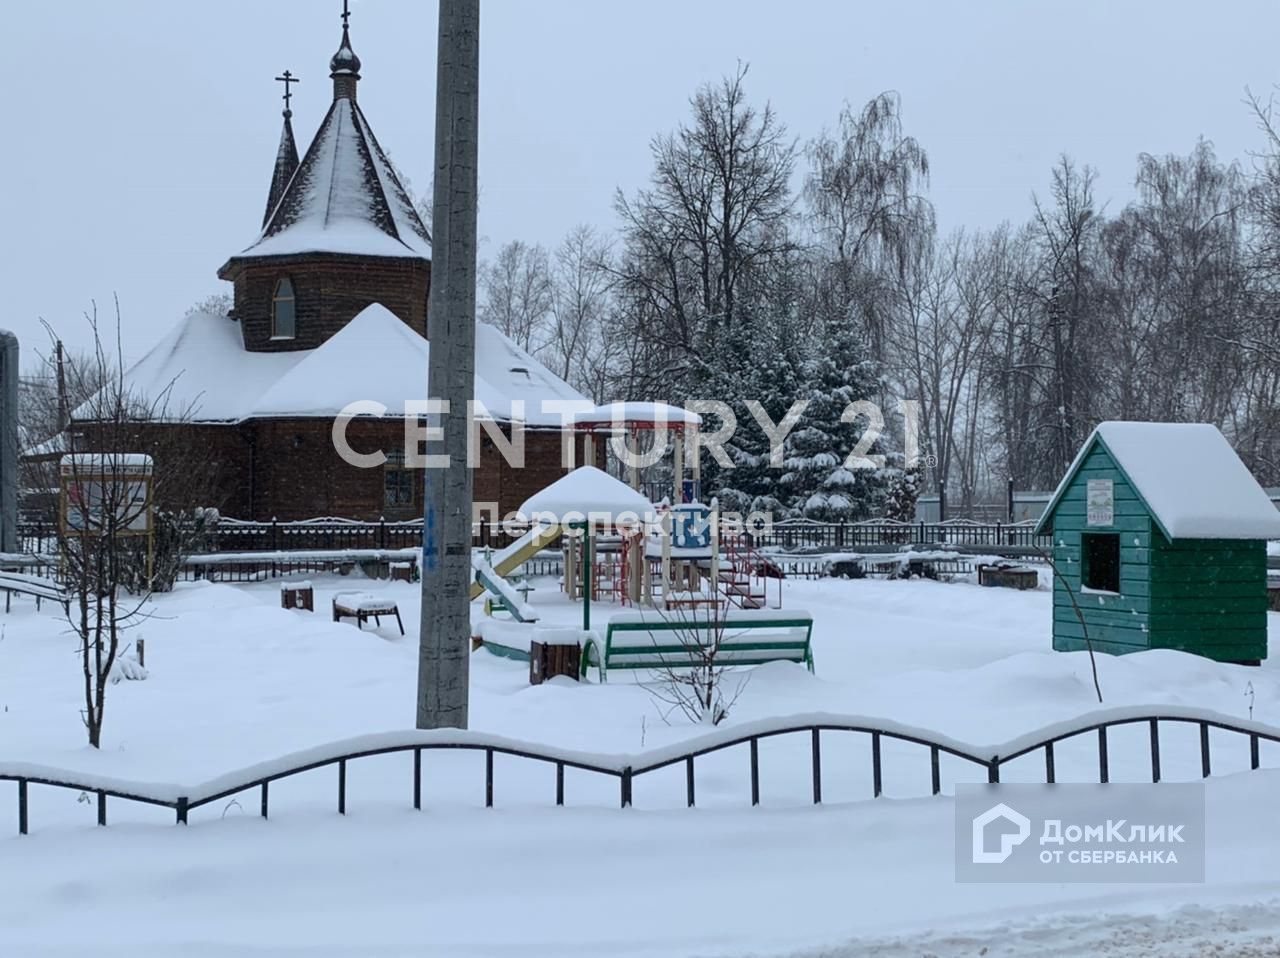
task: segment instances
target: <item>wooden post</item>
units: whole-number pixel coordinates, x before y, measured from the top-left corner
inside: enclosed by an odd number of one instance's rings
[[[700,482],[700,448],[697,443],[700,426],[688,423],[686,435],[692,440],[692,446],[690,458],[691,477],[693,481],[695,496],[700,502],[702,498]]]
[[[718,593],[719,560],[720,545],[718,503],[718,498],[712,498],[709,515],[710,527],[710,570],[709,574],[710,582],[710,589],[713,596]]]
[[[638,458],[638,445],[635,430],[631,427],[626,434],[626,448],[628,455],[627,470],[628,482],[633,490],[639,491],[640,485]]]
[[[674,444],[673,457],[674,494],[672,500],[672,506],[682,503],[682,498],[684,470],[684,448],[683,444],[684,436],[683,430],[681,430],[677,440]],[[664,427],[664,433],[669,438],[670,434],[669,427]]]
[[[661,581],[664,603],[672,590],[673,577],[671,556],[674,519],[674,513],[670,509],[664,514],[662,522]]]
[[[139,666],[145,668],[145,640],[140,637],[136,641],[137,657]]]

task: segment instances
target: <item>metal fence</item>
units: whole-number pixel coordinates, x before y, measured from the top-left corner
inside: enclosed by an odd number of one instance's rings
[[[1035,535],[1033,523],[981,523],[959,520],[936,523],[899,523],[883,520],[834,523],[788,520],[751,532],[754,546],[790,553],[828,552],[909,545],[924,545],[989,549],[995,552],[1022,554],[1051,550],[1052,535]],[[254,521],[225,518],[192,550],[199,553],[361,550],[392,550],[419,547],[422,540],[422,519],[365,521],[328,517],[295,521]],[[26,521],[19,524],[21,548],[25,554],[41,554],[56,551],[55,529],[38,521]],[[473,546],[502,548],[514,538],[504,526],[481,522],[473,526]]]
[[[746,745],[750,804],[760,805],[762,766],[759,747],[761,740],[790,735],[807,737],[810,753],[810,784],[813,804],[823,802],[823,733],[848,733],[869,736],[872,798],[884,795],[882,742],[887,739],[919,746],[928,753],[929,795],[943,792],[941,757],[946,754],[980,770],[989,783],[999,783],[1004,765],[1037,752],[1043,752],[1041,782],[1061,782],[1054,747],[1072,738],[1091,737],[1096,746],[1098,783],[1111,782],[1110,729],[1128,725],[1147,726],[1151,782],[1161,782],[1161,726],[1175,723],[1199,728],[1200,774],[1205,779],[1213,773],[1211,729],[1234,733],[1247,743],[1250,770],[1261,767],[1260,742],[1280,743],[1280,730],[1206,711],[1173,707],[1146,714],[1123,710],[1083,716],[1077,721],[1023,736],[991,752],[930,732],[865,717],[820,716],[766,720],[741,729],[727,729],[684,744],[628,757],[575,752],[463,731],[389,733],[301,752],[294,763],[286,759],[225,776],[192,790],[108,780],[32,766],[0,767],[0,781],[16,781],[18,792],[18,833],[27,835],[30,825],[30,785],[35,784],[95,794],[98,825],[107,825],[108,798],[172,809],[178,824],[186,824],[194,809],[246,792],[258,791],[260,816],[269,817],[271,783],[321,768],[336,769],[336,810],[346,814],[348,765],[362,758],[389,754],[409,754],[412,759],[411,791],[414,809],[422,808],[423,753],[447,749],[484,753],[484,805],[491,808],[495,802],[494,756],[500,754],[555,767],[554,804],[566,805],[565,768],[572,768],[617,780],[620,806],[632,806],[636,779],[662,769],[683,765],[687,807],[696,806],[698,758]]]

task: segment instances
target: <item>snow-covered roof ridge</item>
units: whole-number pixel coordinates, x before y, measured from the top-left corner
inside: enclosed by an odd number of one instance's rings
[[[1093,446],[1101,443],[1133,487],[1169,539],[1280,539],[1280,512],[1216,426],[1202,423],[1162,423],[1110,421],[1099,424],[1083,445],[1057,487],[1038,525],[1044,527]]]
[[[234,258],[325,252],[359,255],[431,259],[429,235],[356,101],[344,96],[335,99],[308,149],[270,215],[258,239]]]
[[[316,349],[269,352],[245,351],[238,323],[213,314],[191,313],[124,375],[129,393],[152,400],[162,397],[170,420],[236,423],[255,417],[333,417],[354,400],[373,400],[387,406],[387,416],[404,416],[406,400],[426,400],[429,343],[380,303],[367,307]],[[504,422],[520,417],[531,427],[560,426],[557,404],[586,402],[584,397],[492,326],[476,324],[475,399],[483,403],[489,417]],[[73,418],[88,418],[94,409],[91,401],[73,414]]]

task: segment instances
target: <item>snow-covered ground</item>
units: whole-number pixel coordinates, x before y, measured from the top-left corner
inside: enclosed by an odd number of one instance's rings
[[[66,792],[31,786],[31,836],[17,839],[15,789],[0,782],[0,955],[106,954],[539,955],[978,955],[1256,955],[1280,953],[1279,771],[1248,772],[1247,745],[1215,737],[1206,886],[956,885],[952,878],[952,801],[928,796],[928,756],[910,746],[885,746],[885,799],[872,802],[866,737],[824,740],[824,806],[809,806],[809,742],[780,739],[761,743],[762,808],[750,809],[745,749],[700,761],[697,810],[685,810],[682,769],[637,780],[633,810],[617,809],[617,783],[568,773],[568,809],[555,809],[551,770],[498,757],[495,809],[483,810],[483,758],[430,752],[424,761],[424,813],[410,810],[410,769],[404,755],[360,760],[348,772],[348,816],[337,817],[332,768],[271,786],[272,820],[258,819],[256,792],[193,812],[191,828],[173,828],[171,812],[111,803],[111,827],[96,829],[92,805]],[[102,751],[82,745],[78,662],[58,613],[17,601],[0,638],[0,761],[28,761],[143,781],[192,783],[334,739],[413,726],[418,586],[316,575],[316,614],[280,609],[278,584],[189,584],[158,600],[144,625],[148,678],[111,687]],[[1097,708],[1087,656],[1050,651],[1050,593],[983,589],[966,582],[787,581],[784,603],[814,613],[816,675],[784,662],[752,670],[729,722],[816,711],[883,716],[976,743],[999,742]],[[664,723],[651,694],[631,677],[528,687],[526,666],[480,652],[472,657],[471,728],[555,747],[635,753],[706,732],[679,719]],[[1098,660],[1106,706],[1185,704],[1280,726],[1280,668],[1224,666],[1182,654],[1158,652]],[[331,596],[353,588],[395,598],[410,634],[328,621]],[[1143,781],[1149,772],[1144,729],[1112,732],[1112,780]],[[1194,779],[1200,770],[1196,734],[1189,728],[1163,741],[1164,777]],[[1059,748],[1059,778],[1086,781],[1096,774],[1096,752],[1082,741]],[[547,579],[529,596],[549,624],[573,624],[580,615]],[[973,770],[944,761],[944,786],[978,779]],[[1263,746],[1263,765],[1280,769],[1280,749]],[[1038,757],[1020,775],[1015,762],[1007,778],[1035,777]],[[1272,615],[1272,644],[1280,642],[1280,615]]]

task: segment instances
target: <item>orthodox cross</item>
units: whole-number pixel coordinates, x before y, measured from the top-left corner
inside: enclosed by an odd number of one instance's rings
[[[275,77],[275,80],[284,84],[285,90],[283,97],[285,104],[285,111],[286,115],[290,114],[291,84],[301,82],[287,69],[282,76]]]
[[[343,5],[343,12],[341,16],[344,24],[344,29],[348,28],[348,23],[350,15],[349,6],[349,0],[344,0]]]

